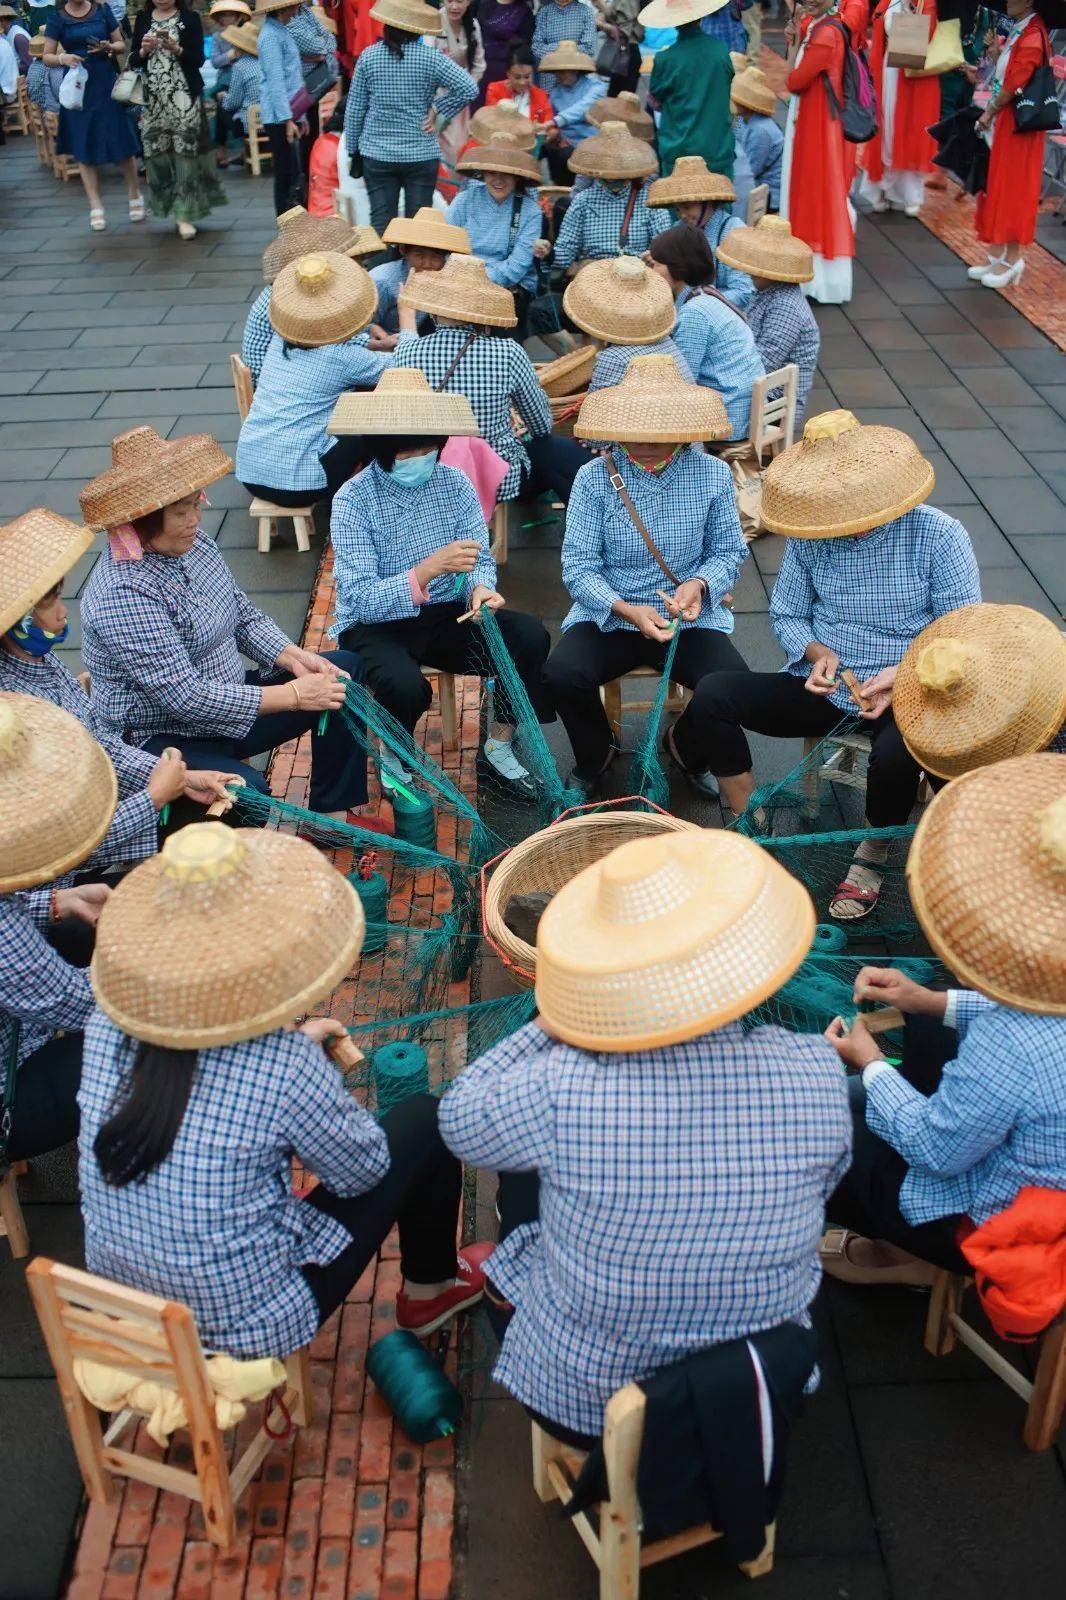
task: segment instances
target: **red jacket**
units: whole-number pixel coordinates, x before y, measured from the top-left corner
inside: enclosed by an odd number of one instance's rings
[[[534,84],[530,89],[530,120],[535,123],[547,123],[553,120],[554,113],[548,93]],[[486,105],[490,106],[498,104],[502,100],[509,100],[514,98],[511,86],[507,79],[501,79],[489,84],[486,95]]]
[[[1006,1340],[1027,1341],[1036,1337],[1066,1309],[1066,1192],[1030,1186],[1022,1189],[1012,1204],[960,1239],[960,1249],[974,1268],[977,1287],[985,1313],[998,1335]]]

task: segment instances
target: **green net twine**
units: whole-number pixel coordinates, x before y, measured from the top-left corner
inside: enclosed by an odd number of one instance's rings
[[[512,995],[451,1006],[430,1007],[401,1016],[377,1015],[356,1022],[347,1030],[365,1058],[359,1066],[345,1071],[346,1086],[377,1112],[385,1109],[377,1106],[373,1067],[375,1053],[387,1045],[416,1042],[426,1054],[428,1088],[439,1096],[466,1065],[530,1020],[535,1011],[535,998],[530,990]]]
[[[672,678],[673,668],[681,634],[681,627],[676,625],[667,649],[657,690],[636,745],[629,769],[629,787],[632,793],[665,809],[670,806],[670,785],[659,747],[659,732],[665,715]]]
[[[784,867],[808,887],[820,923],[829,922],[842,933],[847,944],[883,940],[895,948],[918,938],[919,928],[906,885],[905,864],[915,829],[911,824],[891,828],[838,830],[781,837],[759,837],[758,842],[778,859]],[[867,915],[856,919],[831,919],[828,914],[829,901],[844,878],[860,844],[867,842],[888,844],[886,862],[876,865],[882,876],[878,903]]]
[[[850,1020],[857,1013],[853,998],[855,979],[863,966],[878,964],[862,956],[821,956],[814,954],[807,957],[798,970],[775,994],[744,1017],[744,1025],[775,1024],[796,1033],[822,1033],[838,1015]],[[924,986],[945,986],[948,980],[947,970],[933,959],[904,957],[893,959],[892,966]],[[902,1029],[888,1032],[884,1037],[897,1045],[902,1036]]]
[[[865,723],[859,717],[845,717],[782,778],[756,789],[744,813],[732,824],[742,833],[759,839],[772,834],[793,835],[825,830],[862,828],[865,820],[865,781],[868,757]]]

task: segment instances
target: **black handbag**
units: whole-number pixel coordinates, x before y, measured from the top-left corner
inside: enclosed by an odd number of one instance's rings
[[[334,81],[332,70],[328,62],[324,61],[312,64],[303,74],[305,92],[310,96],[311,100],[317,103],[331,86]]]
[[[1061,108],[1057,97],[1055,77],[1050,62],[1045,62],[1034,70],[1027,84],[1019,92],[1013,103],[1016,131],[1024,133],[1057,132],[1061,124]]]
[[[608,36],[604,40],[596,59],[596,73],[609,79],[618,76],[626,76],[631,69],[633,46],[624,40],[616,40]]]

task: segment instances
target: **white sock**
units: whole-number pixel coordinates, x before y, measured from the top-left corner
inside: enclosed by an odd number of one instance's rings
[[[512,781],[520,781],[529,777],[528,770],[519,762],[514,754],[512,740],[487,737],[482,750],[488,762],[506,779]]]

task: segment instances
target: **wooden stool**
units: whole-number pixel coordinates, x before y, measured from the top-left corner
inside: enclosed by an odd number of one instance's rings
[[[2,125],[5,133],[18,133],[26,136],[30,131],[29,101],[24,78],[19,76],[15,100],[3,106]]]
[[[14,1162],[0,1179],[0,1234],[7,1237],[12,1254],[15,1259],[25,1258],[29,1252],[28,1234],[18,1194],[17,1179],[20,1172],[25,1170],[25,1162]]]
[[[610,1498],[599,1506],[598,1529],[587,1511],[573,1517],[573,1524],[600,1572],[600,1600],[638,1600],[642,1569],[722,1537],[709,1522],[647,1545],[642,1545],[640,1508],[637,1497],[637,1470],[644,1428],[645,1397],[638,1385],[630,1384],[616,1392],[606,1406],[603,1447]],[[570,1500],[583,1457],[532,1424],[533,1488],[542,1502]],[[740,1567],[752,1579],[768,1573],[773,1567],[775,1525],[768,1526],[765,1547],[757,1559]]]
[[[456,684],[456,674],[424,665],[421,672],[426,679],[436,680],[443,735],[443,747],[446,751],[453,752],[459,749],[459,735]]]
[[[270,553],[272,539],[278,536],[278,525],[281,520],[292,519],[297,549],[306,553],[310,548],[310,541],[313,530],[313,504],[296,507],[280,506],[256,496],[252,501],[249,509],[251,517],[258,523],[258,549],[260,553]]]
[[[654,704],[654,699],[623,701],[623,684],[630,679],[659,679],[661,674],[653,667],[637,667],[622,677],[611,681],[601,687],[600,694],[614,737],[621,744],[623,710],[649,712]],[[676,682],[670,682],[666,703],[666,710],[669,715],[676,715],[683,711],[692,693]]]
[[[30,102],[28,108],[30,127],[32,133],[39,162],[46,167],[52,167],[52,156],[45,126],[43,109],[34,102]]]
[[[263,129],[258,105],[249,105],[247,109],[247,129],[243,159],[253,176],[261,176],[264,163],[273,161],[268,140]]]
[[[865,794],[867,783],[867,765],[870,752],[870,738],[866,733],[856,732],[821,737],[809,736],[804,739],[803,760],[805,765],[819,744],[827,742],[831,748],[825,760],[818,764],[806,765],[801,777],[802,815],[806,820],[817,821],[821,810],[820,792],[823,779]],[[923,805],[932,800],[933,791],[923,773],[918,792],[918,799]]]
[[[78,165],[70,155],[57,153],[55,149],[55,141],[58,130],[58,115],[53,112],[45,112],[44,117],[45,126],[48,137],[54,175],[66,182],[78,175]]]
[[[236,1503],[275,1442],[263,1426],[230,1471],[222,1433],[215,1419],[214,1397],[193,1313],[187,1306],[129,1289],[105,1279],[38,1257],[27,1268],[27,1279],[55,1371],[85,1489],[91,1501],[110,1502],[116,1495],[115,1477],[128,1478],[200,1502],[208,1539],[225,1550],[236,1538]],[[185,1405],[195,1467],[192,1473],[116,1445],[136,1414],[128,1410],[116,1413],[105,1435],[98,1411],[83,1394],[74,1377],[73,1362],[79,1355],[111,1367],[134,1371],[177,1392]],[[312,1418],[312,1396],[307,1349],[289,1357],[283,1405],[296,1425],[307,1426]]]
[[[958,1339],[1028,1404],[1022,1439],[1031,1451],[1045,1451],[1055,1442],[1066,1408],[1066,1312],[1041,1335],[1041,1350],[1034,1381],[1030,1382],[1010,1364],[1000,1352],[963,1320],[960,1309],[965,1290],[972,1284],[972,1278],[937,1268],[932,1287],[924,1337],[924,1347],[929,1354],[938,1357],[952,1353]]]
[[[490,536],[489,547],[490,553],[498,567],[506,564],[508,557],[508,543],[510,512],[510,502],[499,502],[495,508],[490,526]]]

